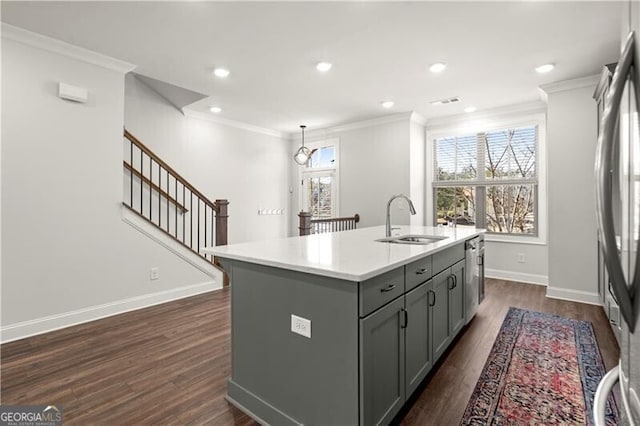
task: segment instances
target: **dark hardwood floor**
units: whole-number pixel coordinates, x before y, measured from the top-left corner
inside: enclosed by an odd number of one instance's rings
[[[426,379],[422,389],[419,389],[413,403],[398,416],[402,425],[432,425],[453,424],[458,425],[509,307],[511,306],[559,315],[580,320],[591,321],[607,372],[617,364],[619,355],[619,347],[603,310],[600,306],[591,305],[546,298],[546,287],[492,279],[486,279],[486,296],[473,320],[460,333],[458,338],[435,367],[434,371]]]
[[[247,425],[256,423],[225,401],[226,379],[230,373],[229,289],[225,289],[72,327],[0,346],[1,366],[1,386],[0,403],[5,404],[55,404],[63,407],[65,424],[163,424],[184,424]],[[513,306],[557,314],[592,322],[607,370],[617,363],[618,347],[601,307],[544,298],[545,287],[488,279],[485,299],[473,321],[465,329],[413,399],[412,403],[397,419],[402,425],[458,424],[509,306]]]

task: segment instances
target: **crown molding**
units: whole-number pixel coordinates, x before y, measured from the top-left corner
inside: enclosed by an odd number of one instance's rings
[[[326,138],[338,133],[369,127],[397,122],[405,120],[409,122],[412,118],[413,112],[403,112],[384,116],[338,125],[305,131],[305,137],[309,139]],[[293,132],[288,134],[290,140],[301,140],[300,133]]]
[[[600,79],[600,75],[596,74],[597,75],[593,75],[574,79],[555,82],[539,86],[541,90],[548,94],[571,90],[588,87],[592,87],[595,88],[598,83]]]
[[[253,125],[248,123],[213,116],[209,113],[182,108],[182,111],[185,116],[198,119],[212,122],[252,132],[289,140],[289,135],[285,133],[275,130]]]
[[[26,30],[3,22],[1,28],[1,35],[3,39],[14,41],[33,47],[65,56],[124,74],[133,70],[136,66],[127,62],[123,61],[80,47],[37,33]]]
[[[538,100],[530,102],[509,105],[478,111],[474,113],[464,113],[434,118],[427,121],[426,127],[430,130],[446,127],[465,121],[474,120],[482,120],[507,117],[517,115],[523,115],[545,113],[547,106],[545,102]]]
[[[413,112],[401,112],[403,113],[398,113],[375,118],[358,121],[341,125],[333,126],[324,129],[320,129],[317,131],[324,131],[334,133],[343,132],[368,127],[385,124],[406,120],[410,120]]]

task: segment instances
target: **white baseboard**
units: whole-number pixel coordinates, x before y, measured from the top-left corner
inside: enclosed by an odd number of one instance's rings
[[[492,278],[500,279],[518,282],[534,284],[541,285],[548,285],[548,277],[544,275],[532,274],[515,272],[502,270],[492,269],[487,268],[485,271],[485,277]]]
[[[583,303],[597,305],[602,305],[599,294],[593,292],[589,292],[578,290],[569,289],[553,287],[547,287],[546,297],[551,298]]]
[[[210,281],[202,283],[134,297],[109,303],[36,319],[0,327],[0,343],[5,343],[48,332],[71,326],[96,320],[114,315],[139,309],[195,295],[220,289],[222,281]]]

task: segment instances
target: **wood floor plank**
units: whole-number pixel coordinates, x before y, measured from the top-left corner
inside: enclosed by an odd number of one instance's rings
[[[59,404],[64,408],[65,424],[140,424],[147,425],[200,424],[256,426],[252,419],[226,401],[226,380],[231,373],[230,291],[228,287],[221,290],[107,318],[6,344],[0,346],[1,368],[0,403],[5,404]],[[486,297],[473,321],[465,328],[395,421],[403,425],[458,424],[508,309],[512,306],[556,314],[592,322],[606,367],[611,369],[617,362],[619,349],[601,307],[545,298],[545,287],[487,279]]]

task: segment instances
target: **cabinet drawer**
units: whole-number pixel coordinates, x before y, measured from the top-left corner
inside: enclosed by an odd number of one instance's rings
[[[401,267],[359,283],[360,289],[359,308],[360,316],[364,317],[375,310],[404,293],[404,268]]]
[[[417,260],[407,265],[405,271],[405,280],[406,291],[409,291],[424,282],[431,278],[433,270],[432,269],[432,260],[431,255],[422,259]]]
[[[433,270],[433,274],[436,274],[441,271],[447,268],[456,263],[464,258],[464,243],[459,243],[442,251],[437,253],[432,256]]]

